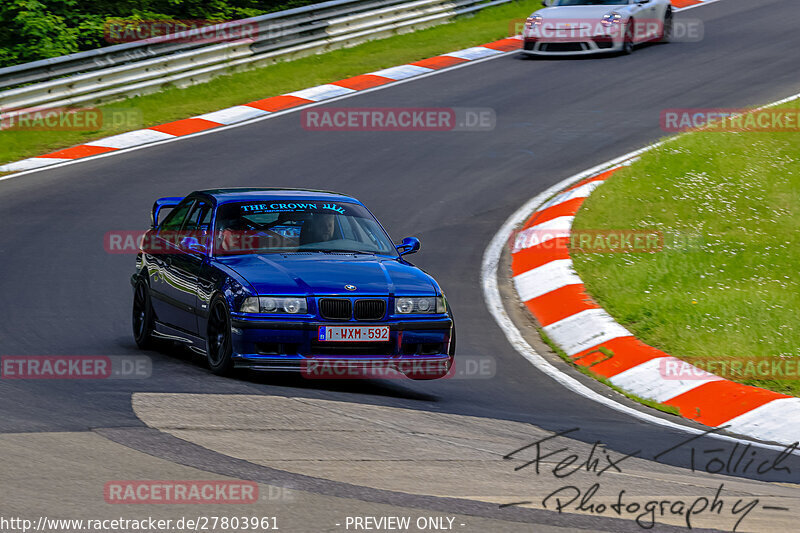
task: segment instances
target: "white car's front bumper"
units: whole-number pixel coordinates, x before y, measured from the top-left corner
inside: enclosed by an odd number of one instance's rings
[[[616,52],[622,51],[623,45],[623,39],[611,39],[606,36],[596,36],[594,37],[583,37],[572,40],[566,41],[562,39],[556,40],[524,38],[523,43],[522,53],[529,55],[555,56],[574,55],[585,55]]]

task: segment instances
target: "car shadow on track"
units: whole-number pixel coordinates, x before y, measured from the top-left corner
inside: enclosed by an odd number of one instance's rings
[[[273,373],[253,371],[244,371],[232,377],[254,384],[292,388],[320,390],[336,392],[384,396],[417,401],[434,402],[438,400],[437,396],[424,393],[407,388],[403,384],[411,384],[411,380],[401,377],[395,380],[355,379],[308,379],[297,373]]]
[[[301,391],[313,391],[336,392],[387,397],[414,401],[435,402],[439,400],[438,396],[417,391],[406,386],[416,382],[399,375],[394,379],[328,379],[308,378],[297,372],[265,372],[249,370],[238,370],[225,377],[214,376],[209,370],[204,357],[180,344],[163,343],[158,349],[149,353],[162,355],[164,364],[180,364],[189,365],[202,372],[207,372],[210,380],[225,380],[229,386],[238,382],[246,386],[251,385],[270,387],[263,393],[286,393],[290,389],[299,389],[292,394],[297,394]]]

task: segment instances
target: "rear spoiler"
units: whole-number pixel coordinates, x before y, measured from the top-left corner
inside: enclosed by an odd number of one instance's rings
[[[162,208],[173,208],[179,204],[185,197],[164,197],[156,200],[152,208],[151,223],[152,228],[156,228],[159,214]]]

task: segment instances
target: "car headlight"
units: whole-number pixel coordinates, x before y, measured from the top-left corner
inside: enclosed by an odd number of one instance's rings
[[[534,14],[526,19],[525,25],[525,29],[529,29],[535,26],[541,25],[543,21],[543,17],[538,14]]]
[[[291,314],[305,314],[307,311],[307,300],[303,297],[287,297],[262,296],[258,297],[249,297],[245,299],[240,309],[241,313],[268,313]]]
[[[446,303],[443,296],[437,297],[398,297],[395,301],[395,314],[441,314],[446,312]]]
[[[622,15],[616,12],[612,12],[603,16],[602,21],[601,19],[601,24],[606,27],[610,27],[615,25],[621,23],[622,19]]]

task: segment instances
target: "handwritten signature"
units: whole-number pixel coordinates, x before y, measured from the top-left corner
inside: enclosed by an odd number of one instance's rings
[[[723,498],[724,484],[720,484],[713,496],[700,496],[693,499],[652,499],[642,502],[625,497],[627,490],[620,490],[611,498],[602,499],[599,495],[603,486],[597,482],[584,490],[574,485],[564,485],[546,495],[540,502],[545,509],[553,508],[560,513],[570,510],[596,514],[614,513],[618,516],[634,517],[637,524],[644,529],[653,529],[658,517],[681,516],[690,530],[693,517],[705,513],[721,515],[728,513],[737,519],[731,531],[736,531],[741,523],[761,502],[758,498],[749,499],[738,498],[730,503]],[[558,479],[568,478],[578,472],[586,472],[600,477],[607,472],[622,473],[621,463],[633,457],[642,457],[642,450],[625,453],[609,453],[601,441],[594,442],[588,454],[583,456],[566,446],[546,450],[544,446],[558,443],[560,438],[580,430],[573,428],[548,435],[504,455],[505,460],[515,459],[522,451],[531,450],[534,457],[516,466],[515,471],[531,468],[537,476],[547,473]],[[711,433],[725,428],[719,427],[691,437],[654,455],[651,459],[659,463],[661,458],[681,450],[688,451],[691,472],[740,474],[754,472],[762,475],[772,471],[792,474],[789,466],[783,464],[800,446],[797,442],[766,458],[760,455],[764,450],[748,443],[741,446],[738,442],[729,450],[720,448],[697,450],[691,443]],[[526,501],[501,504],[500,508],[529,504],[533,502]],[[786,508],[762,505],[762,509],[770,511],[790,511]]]

